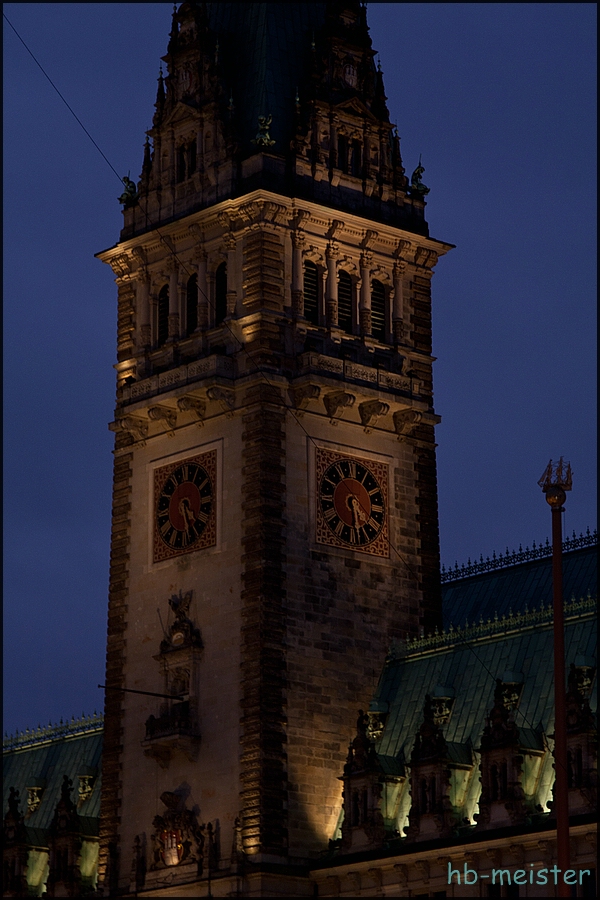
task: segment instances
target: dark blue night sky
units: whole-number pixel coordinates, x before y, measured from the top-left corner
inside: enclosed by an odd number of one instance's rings
[[[404,163],[409,176],[422,153],[431,236],[457,245],[437,266],[433,286],[435,407],[443,419],[437,430],[442,562],[448,565],[546,539],[551,517],[537,482],[549,459],[563,454],[573,462],[574,482],[563,519],[567,533],[596,526],[596,284],[596,5],[574,3],[368,4],[368,17],[374,46],[379,52],[392,119],[398,124]],[[116,339],[116,289],[111,271],[93,256],[116,242],[121,224],[119,180],[62,103],[6,22],[4,32],[4,429],[5,469],[4,641],[5,731],[102,709],[104,672],[113,436],[106,426],[113,416]],[[168,3],[7,3],[5,13],[118,172],[139,177],[145,132],[151,125],[160,57],[165,53],[173,6]]]

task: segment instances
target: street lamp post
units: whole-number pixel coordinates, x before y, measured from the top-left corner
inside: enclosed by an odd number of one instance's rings
[[[555,778],[553,810],[556,814],[557,832],[557,865],[563,874],[569,867],[569,822],[567,768],[565,661],[564,623],[562,588],[562,528],[561,515],[566,498],[566,492],[572,489],[572,473],[570,463],[564,464],[562,456],[556,466],[550,461],[538,483],[545,495],[552,512],[554,659],[555,705]],[[570,887],[559,878],[558,897],[570,897]]]

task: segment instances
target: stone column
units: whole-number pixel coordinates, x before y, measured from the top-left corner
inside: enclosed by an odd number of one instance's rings
[[[372,258],[371,253],[363,252],[360,258],[360,267],[361,283],[359,307],[359,313],[360,331],[361,335],[366,336],[371,335],[371,296],[370,273],[370,265]]]
[[[398,344],[402,342],[404,338],[404,323],[403,319],[404,315],[403,290],[403,275],[406,269],[406,263],[400,259],[394,264],[393,269],[394,296],[393,300],[392,323],[394,344]]]
[[[326,315],[328,328],[338,327],[338,291],[337,268],[336,260],[339,254],[338,248],[334,244],[329,244],[326,250],[327,270],[326,293]]]
[[[234,288],[235,281],[236,261],[236,241],[231,235],[227,237],[225,244],[227,251],[227,290],[226,294],[227,316],[234,316],[236,311],[237,294]]]
[[[197,268],[198,296],[198,325],[196,330],[200,332],[205,332],[208,327],[208,291],[207,268],[207,257],[204,250],[200,249],[198,257]]]
[[[139,334],[140,347],[144,349],[151,345],[151,333],[150,300],[149,295],[150,281],[149,276],[147,271],[143,271],[138,274],[137,289],[137,307],[140,325]]]
[[[303,275],[303,249],[306,239],[304,233],[298,230],[291,233],[292,245],[292,283],[291,287],[292,305],[292,311],[294,316],[304,316]]]
[[[178,267],[174,262],[169,273],[169,305],[168,328],[168,336],[169,340],[174,340],[179,337],[179,290]]]

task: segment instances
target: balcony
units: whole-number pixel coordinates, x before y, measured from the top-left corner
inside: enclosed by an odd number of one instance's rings
[[[148,718],[145,725],[146,733],[145,738],[142,743],[145,755],[156,759],[163,768],[167,768],[171,759],[176,753],[182,753],[191,762],[196,761],[200,744],[200,735],[195,718],[191,713],[189,700],[172,704],[170,708],[162,711],[159,717],[152,715]]]

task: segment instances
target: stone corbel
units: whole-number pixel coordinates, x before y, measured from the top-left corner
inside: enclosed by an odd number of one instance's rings
[[[407,255],[411,249],[412,245],[410,241],[404,239],[400,239],[398,243],[397,247],[393,255],[399,260]]]
[[[361,876],[359,872],[355,871],[350,871],[346,873],[347,877],[350,881],[352,892],[359,896],[361,889]]]
[[[323,400],[327,413],[329,416],[332,424],[337,424],[336,419],[340,419],[343,415],[345,409],[352,407],[355,401],[355,396],[349,393],[341,391],[335,391],[324,395]]]
[[[333,241],[336,237],[344,228],[345,223],[340,220],[332,220],[332,221],[328,230],[326,236],[329,240]]]
[[[341,888],[341,879],[337,876],[328,876],[325,881],[325,885],[326,889],[328,895],[336,897],[340,896]]]
[[[394,428],[399,440],[404,436],[409,436],[417,425],[421,422],[423,415],[421,412],[413,409],[405,409],[393,413]]]
[[[294,408],[297,412],[298,416],[302,416],[310,400],[318,400],[320,394],[320,390],[319,386],[313,384],[290,387],[289,392]]]
[[[133,438],[134,442],[139,442],[143,445],[148,434],[148,425],[147,421],[141,418],[133,416],[126,416],[113,422],[109,423],[108,429],[116,433],[120,432],[127,433]]]
[[[170,434],[172,435],[177,423],[177,412],[170,407],[162,406],[153,406],[148,409],[148,415],[151,420],[158,421],[162,421],[166,422]]]
[[[488,848],[485,852],[485,854],[492,863],[494,867],[500,867],[502,862],[502,851],[498,848]]]
[[[195,416],[197,425],[201,428],[204,424],[204,421],[206,409],[206,404],[204,400],[190,395],[178,398],[177,405],[179,410],[185,412],[190,412]]]
[[[131,252],[132,257],[137,261],[138,270],[144,270],[147,265],[147,256],[144,248],[140,247],[134,247]]]
[[[363,250],[366,251],[372,249],[372,245],[374,241],[379,237],[378,232],[368,229],[365,233],[363,240],[360,245]]]
[[[407,865],[403,864],[395,864],[393,867],[397,877],[400,885],[406,887],[408,883],[408,869]]]
[[[366,434],[370,433],[372,428],[380,417],[387,415],[390,409],[390,405],[376,399],[360,403],[358,409],[362,424]]]
[[[131,273],[131,257],[126,254],[121,254],[108,261],[117,279],[123,278]]]
[[[415,866],[419,872],[422,880],[425,886],[429,882],[430,876],[430,870],[429,863],[424,859],[420,859],[415,861]]]
[[[523,844],[514,844],[509,846],[509,850],[513,857],[517,865],[523,865],[525,858],[525,850]]]
[[[226,414],[229,417],[233,416],[235,405],[235,396],[234,391],[215,386],[208,388],[207,393],[208,399],[219,402],[223,410]]]
[[[418,247],[415,253],[415,264],[431,270],[435,265],[438,257],[436,252],[423,247]]]
[[[295,210],[293,218],[290,223],[292,228],[296,231],[304,230],[303,229],[307,223],[308,224],[310,220],[310,212],[307,210],[299,209]]]

